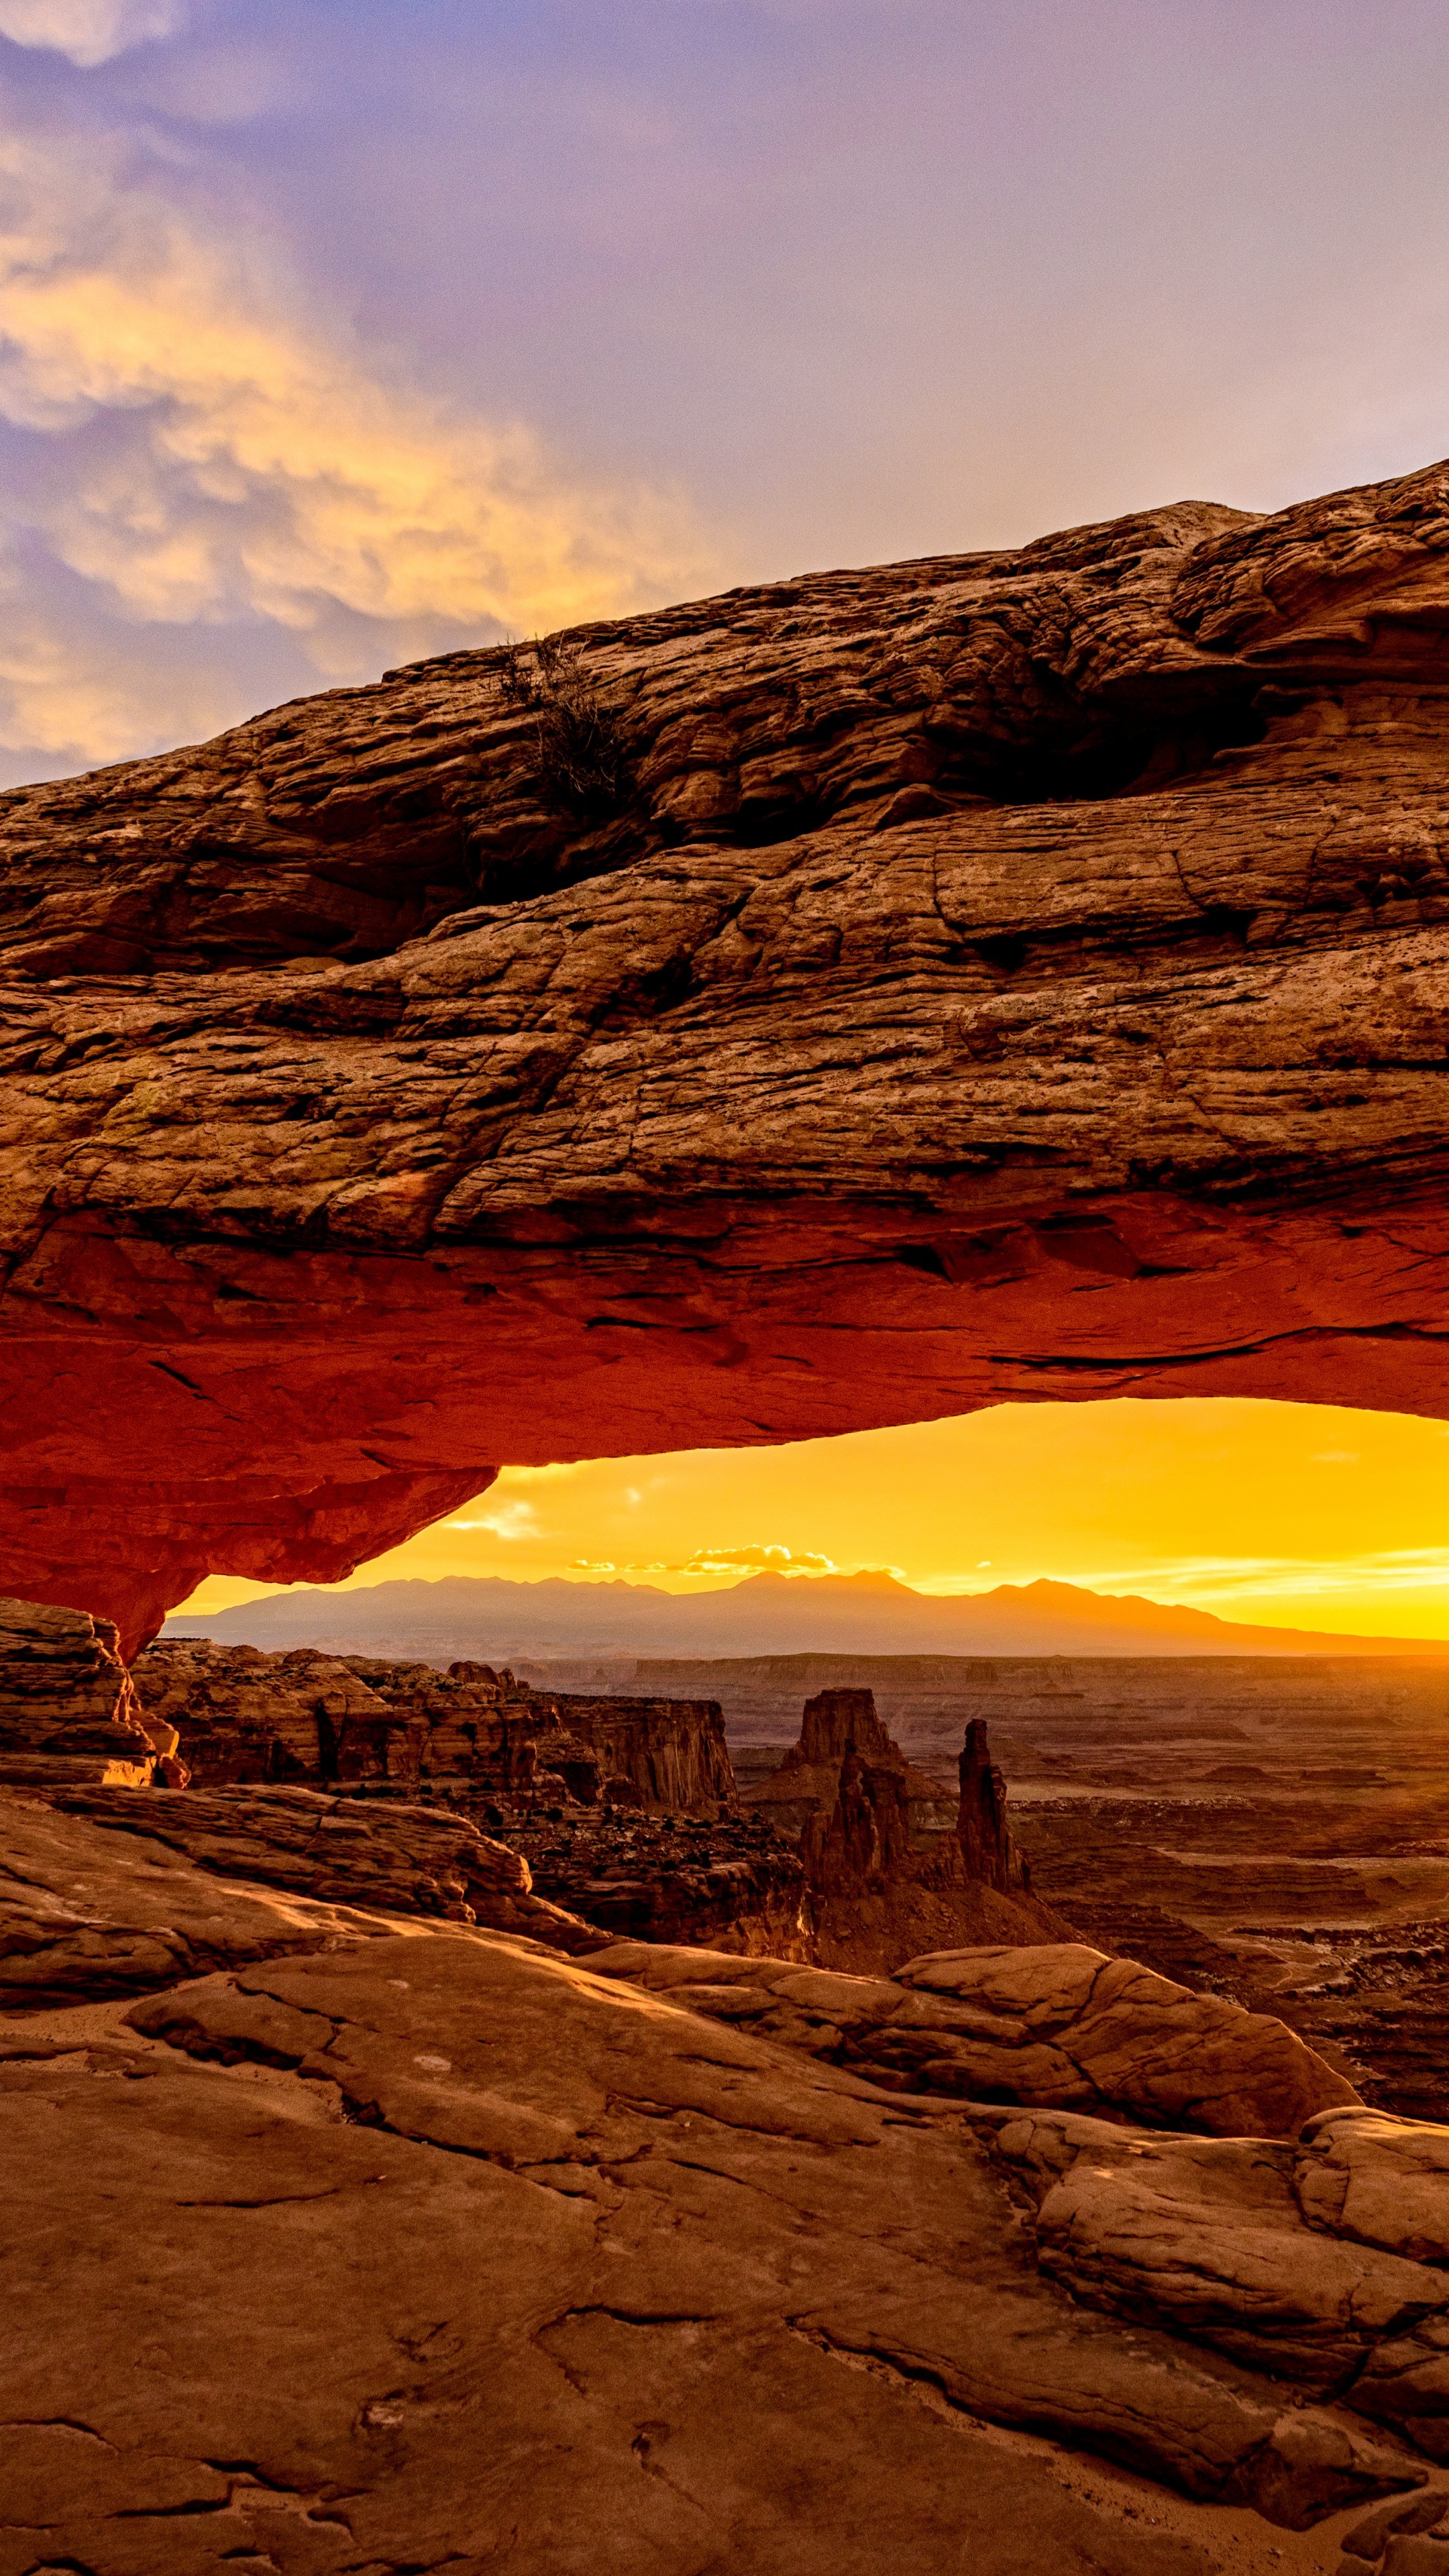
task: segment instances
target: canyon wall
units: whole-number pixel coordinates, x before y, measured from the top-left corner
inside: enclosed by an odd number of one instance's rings
[[[464,652],[277,710],[204,745],[0,799],[0,1031],[8,1104],[0,1158],[0,1374],[8,1589],[113,1619],[129,1652],[205,1572],[330,1581],[481,1490],[499,1463],[800,1438],[1024,1398],[1231,1392],[1444,1412],[1449,876],[1442,657],[1449,612],[1449,470],[1437,468],[1261,517],[1189,502],[995,553],[811,577],[580,632],[575,671],[612,747],[607,778],[569,786],[495,651]]]

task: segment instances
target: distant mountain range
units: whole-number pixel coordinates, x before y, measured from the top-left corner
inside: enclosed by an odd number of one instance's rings
[[[884,1572],[802,1579],[763,1572],[726,1591],[679,1597],[648,1586],[457,1577],[394,1581],[348,1590],[309,1589],[278,1594],[210,1616],[172,1617],[163,1637],[206,1637],[276,1649],[304,1646],[442,1663],[463,1658],[502,1664],[558,1658],[729,1657],[794,1654],[1009,1656],[1200,1655],[1449,1655],[1431,1642],[1246,1625],[1133,1595],[1104,1595],[1050,1579],[957,1597],[923,1596]]]

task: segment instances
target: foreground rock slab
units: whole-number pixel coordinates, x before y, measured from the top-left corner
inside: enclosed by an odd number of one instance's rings
[[[168,1986],[213,1967],[324,1947],[347,1920],[337,1909],[254,1885],[225,1884],[151,1837],[117,1835],[0,1791],[0,2012],[32,2011],[51,2004],[91,2001]]]
[[[249,2562],[304,2576],[397,2576],[408,2567],[676,2576],[747,2566],[768,2576],[875,2575],[883,2548],[916,2576],[1089,2576],[1273,2576],[1259,2543],[1423,2499],[1417,2542],[1442,2511],[1441,2329],[1449,2304],[1449,2151],[1443,2135],[1345,2107],[1316,2117],[1302,2140],[1203,2139],[1057,2109],[1003,2109],[903,2086],[888,2027],[962,2026],[961,1962],[916,1962],[911,1985],[631,1944],[585,1959],[457,1919],[401,1919],[222,1876],[146,1834],[1,1800],[11,1926],[0,2028],[0,2422],[0,2575],[175,2576]],[[1048,1953],[1022,1976],[1061,2022]],[[154,1806],[205,1811],[212,1797],[149,1795]]]
[[[204,1871],[280,1889],[304,1898],[387,1913],[419,1914],[525,1933],[571,1952],[600,1946],[603,1936],[571,1914],[533,1895],[528,1863],[512,1850],[482,1835],[470,1819],[422,1806],[370,1806],[363,1801],[294,1788],[238,1788],[176,1795],[111,1790],[60,1792],[55,1803],[105,1830],[146,1838],[186,1857]]]
[[[624,1977],[714,2019],[758,2032],[912,2093],[1104,2110],[1138,2121],[1196,2128],[1220,2135],[1291,2136],[1317,2113],[1359,2104],[1354,2089],[1280,2022],[1173,1984],[1130,1960],[1109,1959],[1081,1944],[960,1950],[909,1961],[887,1980],[689,1949],[620,1942],[592,1962],[599,1974]]]
[[[504,1937],[446,1930],[215,1976],[132,2007],[101,2043],[54,2025],[0,2065],[7,2144],[4,2184],[25,2222],[7,2230],[0,2329],[0,2405],[21,2436],[0,2459],[4,2521],[27,2526],[18,2568],[78,2564],[102,2576],[181,2576],[255,2555],[296,2576],[454,2566],[589,2576],[697,2576],[702,2567],[874,2576],[883,2560],[917,2570],[1202,2576],[1215,2560],[1181,2532],[1144,2533],[1068,2497],[1045,2446],[1024,2456],[992,2447],[990,2422],[1106,2453],[1193,2498],[1237,2500],[1289,2528],[1425,2481],[1421,2463],[1370,2428],[1212,2352],[1081,2309],[1039,2270],[988,2152],[956,2112],[914,2106]]]

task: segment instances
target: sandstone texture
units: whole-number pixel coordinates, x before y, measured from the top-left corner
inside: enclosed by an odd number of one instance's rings
[[[206,1570],[327,1581],[453,1507],[506,1461],[796,1438],[1021,1398],[1223,1392],[1444,1410],[1447,807],[1440,640],[1449,622],[1449,470],[1439,467],[1260,517],[1190,502],[995,553],[817,576],[581,632],[570,665],[613,749],[594,784],[564,776],[506,653],[462,653],[278,710],[200,747],[11,795],[2,806],[6,1097],[0,1185],[9,1588],[114,1618],[129,1651]]]
[[[276,1653],[201,1638],[152,1643],[137,1659],[132,1674],[145,1717],[169,1721],[185,1738],[190,1776],[197,1787],[267,1780],[430,1782],[482,1797],[557,1794],[589,1805],[603,1798],[673,1813],[713,1817],[739,1803],[718,1703],[538,1692],[483,1663],[455,1660],[444,1672],[427,1663],[360,1656],[333,1657],[307,1647]],[[0,1632],[0,1712],[6,1686],[5,1643]]]
[[[118,1650],[115,1626],[85,1614],[13,1599],[0,1599],[0,1784],[19,1788],[36,1782],[142,1787],[160,1776],[178,1787],[187,1775],[176,1759],[179,1734],[161,1711],[143,1708]]]
[[[274,1656],[248,1646],[219,1647],[201,1640],[154,1645],[138,1658],[131,1673],[145,1717],[168,1721],[184,1741],[191,1784],[209,1788],[241,1782],[379,1778],[408,1770],[399,1746],[404,1724],[346,1663],[305,1648]],[[0,1692],[5,1688],[6,1670],[0,1667]]]
[[[1449,2305],[1449,2133],[1330,2106],[1289,2138],[1192,2136],[1147,2123],[1167,2098],[1151,2076],[1134,2119],[977,2103],[903,2083],[881,2037],[975,2014],[1002,1961],[922,1960],[888,1983],[638,1943],[583,1958],[459,1920],[406,1921],[231,1878],[168,1845],[12,1797],[0,1800],[0,1842],[17,1888],[51,1904],[52,1946],[11,1955],[0,2046],[8,2220],[0,2231],[0,2568],[168,2576],[268,2561],[291,2576],[390,2576],[431,2567],[674,2576],[746,2565],[765,2576],[874,2575],[883,2555],[924,2575],[1267,2576],[1293,2532],[1357,2537],[1362,2566],[1429,2533],[1449,2504],[1442,2377]],[[178,1811],[329,1802],[304,1791],[146,1793]],[[1019,1972],[1061,2029],[1061,1961]]]
[[[723,1714],[718,1701],[649,1699],[550,1693],[561,1730],[582,1739],[596,1759],[606,1786],[616,1794],[629,1789],[642,1807],[705,1818],[738,1811],[738,1796],[726,1740]]]
[[[351,1798],[334,1798],[305,1789],[271,1788],[163,1795],[117,1790],[63,1792],[56,1803],[98,1825],[163,1843],[206,1870],[328,1902],[515,1930],[574,1952],[598,1946],[598,1934],[568,1913],[533,1896],[529,1865],[517,1852],[482,1835],[469,1819],[430,1807],[389,1804],[380,1809]]]
[[[881,1723],[871,1691],[840,1686],[815,1695],[804,1708],[799,1739],[768,1776],[751,1781],[745,1804],[795,1844],[808,1887],[813,1939],[805,1955],[825,1967],[888,1973],[916,1951],[974,1944],[1026,1944],[1070,1938],[1071,1926],[1031,1894],[1029,1872],[1016,1852],[1007,1824],[1005,1780],[991,1763],[984,1722],[969,1720],[959,1762],[960,1796],[952,1802],[940,1782],[911,1764]],[[690,1937],[708,1940],[702,1926]]]
[[[1127,1960],[1109,1960],[1081,1945],[969,1949],[908,1962],[889,1980],[713,1956],[703,1950],[623,1943],[598,1954],[597,1972],[621,1975],[734,2026],[755,2029],[902,2091],[1085,2109],[1168,2127],[1180,2125],[1228,2136],[1292,2136],[1319,2114],[1358,2104],[1353,2089],[1280,2022],[1183,1989]]]
[[[332,1908],[251,1885],[221,1884],[155,1837],[116,1834],[0,1789],[0,2012],[30,2012],[55,2003],[88,2003],[174,1984],[217,1967],[326,1946],[347,1918]]]

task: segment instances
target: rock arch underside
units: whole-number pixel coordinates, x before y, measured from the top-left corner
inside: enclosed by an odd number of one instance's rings
[[[1449,466],[1265,516],[1188,502],[999,553],[813,576],[523,647],[457,654],[277,710],[202,746],[0,798],[0,982],[5,1018],[0,1508],[0,2351],[0,2568],[4,2574],[610,2576],[1319,2576],[1449,2576],[1449,2129],[1387,2108],[1351,2052],[1233,1994],[1092,1946],[1034,1890],[979,1711],[967,1710],[958,1797],[906,1757],[863,1688],[829,1685],[749,1805],[717,1702],[603,1699],[533,1688],[491,1668],[172,1641],[135,1655],[203,1572],[330,1581],[481,1489],[501,1463],[800,1438],[1031,1398],[1238,1392],[1448,1414]]]
[[[1187,503],[990,554],[825,574],[579,632],[577,663],[618,754],[608,797],[577,790],[497,651],[463,652],[279,709],[204,745],[4,799],[4,1505],[12,1591],[105,1612],[137,1640],[206,1572],[331,1580],[480,1489],[500,1462],[804,1437],[1034,1397],[1235,1392],[1444,1411],[1448,788],[1449,469],[1440,468],[1265,516]]]

